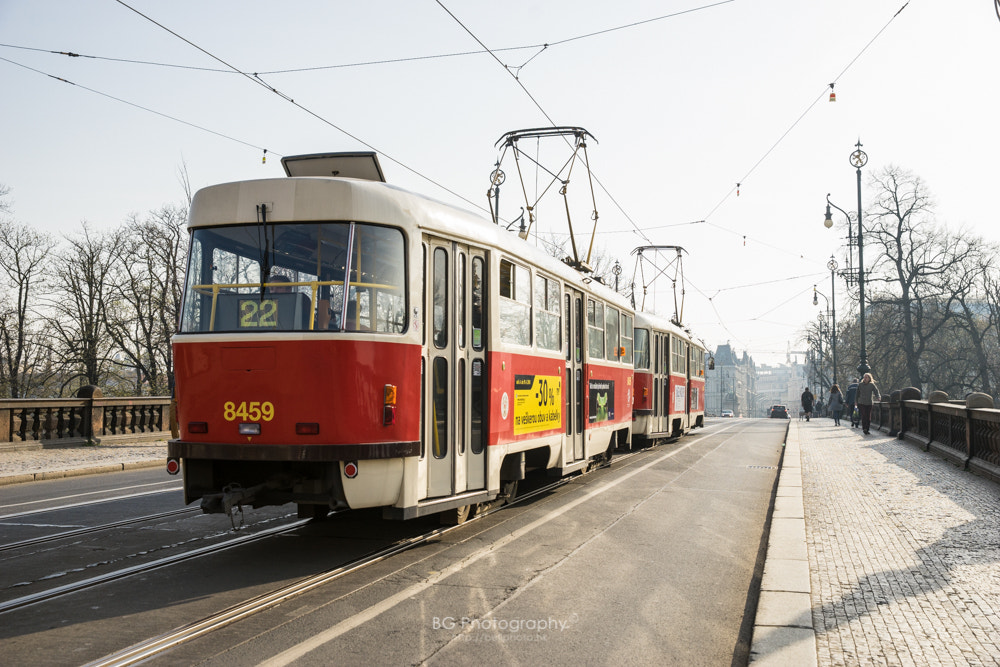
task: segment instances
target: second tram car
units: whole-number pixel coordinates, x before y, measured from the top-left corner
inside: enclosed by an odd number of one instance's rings
[[[640,445],[651,444],[663,439],[679,437],[693,428],[704,426],[705,393],[705,349],[677,325],[646,313],[640,312],[635,314],[634,335],[634,369],[635,399],[632,435],[633,443]]]
[[[231,513],[233,507],[297,503],[300,516],[322,517],[332,508],[384,507],[385,516],[404,519],[438,512],[449,521],[463,521],[477,505],[509,497],[529,469],[546,469],[558,475],[584,469],[630,441],[633,406],[634,313],[624,298],[478,216],[383,183],[375,154],[323,154],[282,159],[288,178],[229,183],[201,189],[192,201],[189,223],[191,241],[180,328],[173,339],[179,436],[168,445],[168,470],[182,469],[186,504],[200,498],[203,511]]]

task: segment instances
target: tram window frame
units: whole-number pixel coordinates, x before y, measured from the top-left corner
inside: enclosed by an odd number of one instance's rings
[[[650,366],[650,330],[642,327],[636,327],[633,329],[634,335],[634,367],[637,369],[649,370]]]
[[[341,220],[305,220],[271,224],[268,234],[261,235],[258,225],[239,224],[196,227],[191,234],[179,333],[223,332],[230,333],[266,333],[348,331],[341,319],[346,285],[348,301],[359,306],[355,321],[358,330],[384,334],[406,334],[408,327],[409,253],[406,234],[400,227]],[[280,296],[267,300],[269,293],[283,294],[272,281],[273,276],[283,276],[296,297]],[[250,304],[255,297],[262,317],[248,316],[241,304]],[[273,252],[265,254],[262,238],[273,244]],[[289,303],[296,307],[294,318],[286,315]]]
[[[465,252],[459,252],[458,257],[458,265],[456,269],[456,306],[458,310],[457,317],[457,339],[459,349],[465,349],[466,345],[466,326],[467,300],[465,287],[466,283],[467,263],[467,256]]]
[[[472,323],[472,349],[478,351],[484,350],[486,339],[486,324],[485,307],[486,285],[486,267],[484,257],[478,256],[473,256],[472,265]]]
[[[624,355],[619,359],[624,363],[633,364],[633,348],[634,340],[633,317],[627,313],[623,312],[621,314],[620,334],[621,346],[624,350]]]
[[[499,294],[499,310],[500,338],[503,342],[528,347],[532,345],[531,328],[532,316],[530,271],[525,267],[506,259],[500,259]]]
[[[692,377],[704,377],[704,353],[702,349],[693,345],[689,346],[689,361]]]
[[[609,306],[605,306],[605,331],[606,359],[614,361],[622,361],[619,354],[620,342],[620,323],[619,319],[620,313],[616,308]]]
[[[534,281],[535,341],[539,348],[558,352],[562,350],[561,314],[560,295],[561,290],[558,282],[546,276],[536,273]]]
[[[587,302],[588,355],[589,359],[605,359],[605,350],[604,304],[588,297]]]
[[[671,339],[671,372],[681,374],[686,373],[685,345],[685,341],[674,335]]]
[[[449,327],[448,288],[448,252],[446,248],[438,246],[433,249],[432,260],[432,338],[436,349],[445,349],[448,344]]]

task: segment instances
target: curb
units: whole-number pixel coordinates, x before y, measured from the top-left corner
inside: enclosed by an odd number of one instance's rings
[[[812,616],[810,575],[806,539],[802,487],[801,461],[798,425],[792,422],[789,426],[774,508],[750,651],[750,662],[760,667],[792,666],[811,667],[818,665],[816,639]]]
[[[46,471],[0,477],[0,487],[24,483],[68,478],[96,474],[102,474],[157,467],[164,465],[164,461],[160,459],[144,461],[135,461],[59,471]]]

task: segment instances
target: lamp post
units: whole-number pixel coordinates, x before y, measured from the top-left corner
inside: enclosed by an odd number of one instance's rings
[[[866,153],[861,150],[862,145],[860,139],[856,145],[856,150],[850,155],[850,164],[856,168],[857,180],[858,228],[858,272],[860,319],[860,359],[857,369],[859,377],[871,370],[867,360],[865,314],[863,247],[863,235],[861,189],[861,169],[867,162],[868,158]],[[831,202],[828,193],[826,213],[824,224],[827,228],[831,228],[833,224],[830,207],[832,206],[848,217],[848,225],[850,225],[850,217],[845,211]]]
[[[838,267],[838,264],[832,254],[830,260],[827,265],[831,273],[831,312],[832,322],[831,341],[833,365],[833,369],[832,380],[833,384],[837,384],[837,364],[836,339],[837,335],[836,322],[835,299],[835,273]]]
[[[827,265],[831,272],[831,299],[827,299],[823,293],[819,292],[814,284],[814,293],[813,304],[818,306],[818,297],[823,297],[827,307],[827,312],[830,313],[832,321],[832,328],[830,332],[830,343],[833,363],[832,384],[837,384],[837,364],[836,341],[836,324],[835,301],[835,272],[838,267],[837,262],[831,257],[831,261]]]

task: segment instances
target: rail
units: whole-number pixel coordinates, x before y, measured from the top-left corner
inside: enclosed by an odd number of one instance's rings
[[[918,389],[910,388],[895,391],[873,407],[872,424],[893,436],[909,441],[968,470],[1000,483],[1000,410],[994,408],[993,398],[986,394],[972,393],[964,400],[951,400],[945,392],[935,391],[923,400]]]
[[[26,449],[67,446],[94,445],[119,441],[138,441],[164,439],[170,436],[171,410],[171,397],[132,397],[114,398],[104,397],[99,387],[89,386],[81,389],[75,398],[55,399],[0,399],[0,449]]]

